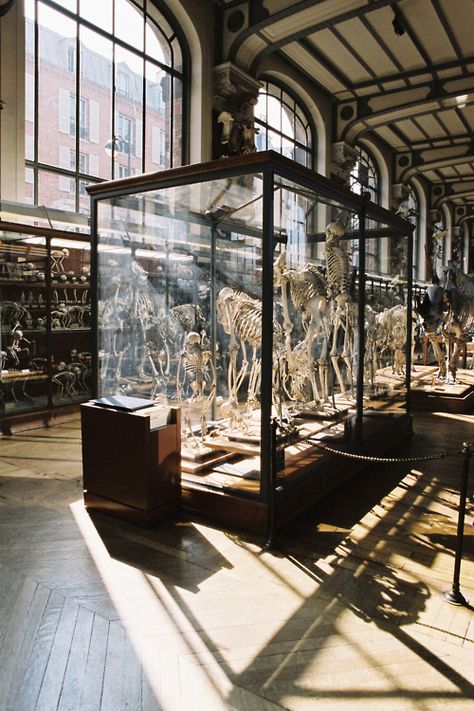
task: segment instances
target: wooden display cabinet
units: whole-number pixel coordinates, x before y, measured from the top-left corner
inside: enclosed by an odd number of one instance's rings
[[[180,409],[170,408],[169,424],[153,429],[153,407],[133,412],[127,412],[112,408],[106,408],[89,401],[81,406],[84,500],[87,509],[100,511],[141,526],[149,526],[176,513],[180,507],[181,486],[180,473]]]

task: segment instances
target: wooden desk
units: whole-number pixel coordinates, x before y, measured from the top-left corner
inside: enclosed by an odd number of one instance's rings
[[[84,501],[87,508],[104,512],[142,526],[150,526],[178,511],[180,507],[181,486],[180,471],[180,409],[170,409],[171,423],[156,429],[151,428],[151,408],[147,408],[149,415],[145,411],[126,412],[111,408],[105,408],[91,402],[81,405]]]

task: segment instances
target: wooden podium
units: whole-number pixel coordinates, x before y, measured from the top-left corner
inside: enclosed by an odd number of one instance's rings
[[[100,511],[142,526],[149,526],[177,512],[180,507],[181,488],[180,471],[180,409],[170,408],[168,423],[156,428],[156,408],[152,407],[133,412],[103,407],[92,402],[81,405],[84,500],[87,509]]]

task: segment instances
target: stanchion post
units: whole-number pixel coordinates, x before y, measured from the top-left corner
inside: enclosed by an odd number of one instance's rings
[[[461,481],[457,532],[455,560],[452,585],[451,589],[444,592],[442,597],[449,603],[455,605],[467,605],[468,601],[460,590],[460,570],[461,566],[463,542],[465,514],[469,468],[471,453],[471,445],[468,443],[463,443],[463,463]]]
[[[268,516],[267,539],[263,547],[267,550],[273,548],[275,544],[275,522],[276,514],[275,509],[276,503],[275,499],[276,495],[276,484],[277,462],[276,452],[277,444],[277,423],[275,419],[272,419],[271,424],[271,456],[272,460],[271,465],[271,473],[270,488],[268,494]]]

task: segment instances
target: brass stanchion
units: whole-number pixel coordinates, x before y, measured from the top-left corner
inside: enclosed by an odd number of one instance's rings
[[[458,521],[455,560],[452,587],[443,593],[443,598],[452,605],[467,605],[468,601],[461,592],[459,584],[463,542],[465,513],[467,493],[467,489],[469,469],[469,463],[471,455],[471,445],[468,443],[463,443],[463,464],[460,491],[460,497]]]

